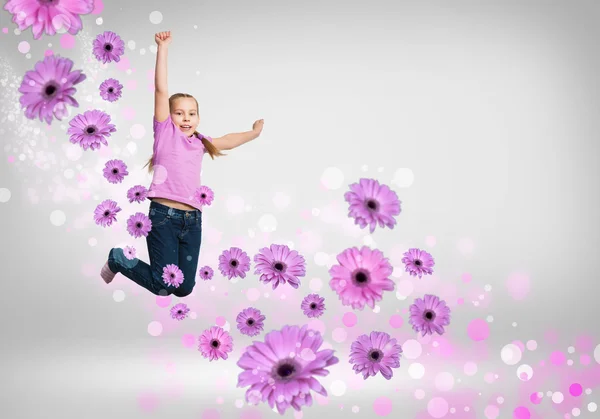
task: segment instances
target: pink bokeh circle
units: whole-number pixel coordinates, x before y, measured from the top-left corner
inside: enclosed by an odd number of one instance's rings
[[[490,332],[488,323],[482,319],[473,319],[468,325],[467,329],[467,333],[470,338],[475,341],[481,341],[487,339],[489,336]]]
[[[357,317],[355,313],[351,312],[347,312],[343,315],[342,320],[343,324],[347,327],[353,327],[357,322]]]
[[[387,397],[383,396],[376,399],[373,404],[373,408],[375,412],[378,416],[386,416],[391,413],[393,409],[392,400]]]
[[[516,419],[530,419],[531,415],[529,410],[526,407],[520,406],[513,411],[513,417]]]
[[[434,397],[428,402],[427,409],[428,413],[434,418],[442,418],[446,416],[449,408],[448,403],[444,398],[438,397]]]

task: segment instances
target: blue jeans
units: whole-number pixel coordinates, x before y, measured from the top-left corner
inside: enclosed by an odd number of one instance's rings
[[[112,248],[109,253],[108,260],[108,265],[112,272],[120,273],[156,295],[166,296],[172,294],[178,297],[184,297],[190,294],[194,288],[200,249],[201,239],[202,212],[198,210],[190,211],[176,209],[151,201],[149,215],[153,227],[146,238],[150,263],[150,265],[136,258],[130,260],[126,258],[122,248]],[[162,280],[163,268],[170,263],[180,267],[185,281],[177,287],[167,284]]]

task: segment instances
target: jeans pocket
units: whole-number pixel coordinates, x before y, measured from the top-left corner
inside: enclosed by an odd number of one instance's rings
[[[164,213],[155,211],[153,215],[151,212],[149,219],[150,218],[153,227],[159,227],[167,223],[170,219],[169,215]]]

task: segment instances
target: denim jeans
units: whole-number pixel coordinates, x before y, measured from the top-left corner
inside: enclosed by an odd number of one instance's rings
[[[126,258],[122,248],[112,248],[109,253],[108,260],[108,265],[112,272],[120,273],[156,295],[166,296],[172,294],[178,297],[184,297],[190,294],[195,286],[195,282],[201,242],[202,211],[197,210],[189,211],[172,208],[152,201],[149,210],[149,217],[153,226],[146,239],[150,263],[150,265],[136,258],[130,260]],[[183,283],[177,287],[164,283],[162,276],[164,267],[169,264],[177,265],[182,272],[184,277]]]

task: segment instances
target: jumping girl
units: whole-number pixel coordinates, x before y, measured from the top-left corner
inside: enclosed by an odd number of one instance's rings
[[[128,259],[121,248],[112,248],[100,275],[107,284],[111,283],[116,274],[120,273],[156,295],[184,297],[190,294],[194,288],[201,241],[202,223],[201,204],[194,199],[195,192],[200,186],[200,176],[203,154],[208,153],[213,160],[215,156],[222,156],[221,150],[231,150],[258,137],[262,131],[264,120],[255,121],[250,132],[231,133],[218,138],[213,138],[200,134],[196,129],[200,121],[197,101],[193,96],[180,92],[169,97],[167,86],[167,67],[168,47],[172,40],[171,32],[155,33],[155,40],[158,45],[155,70],[154,135],[153,155],[148,162],[149,172],[154,171],[152,183],[148,191],[149,207],[149,216],[152,226],[146,238],[150,265],[136,258]],[[178,267],[184,281],[176,286],[164,280],[164,274],[173,271],[173,265]]]

